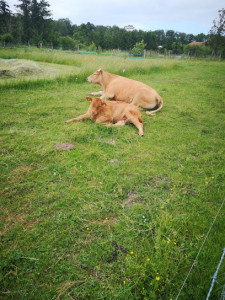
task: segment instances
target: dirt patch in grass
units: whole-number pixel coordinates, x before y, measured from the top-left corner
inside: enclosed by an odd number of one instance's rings
[[[62,143],[54,145],[55,150],[56,149],[60,149],[66,151],[74,148],[74,145],[69,143]]]
[[[111,164],[117,164],[121,163],[121,160],[117,159],[110,159],[109,162]]]
[[[128,197],[123,203],[123,206],[131,206],[135,204],[136,204],[135,198],[136,199],[139,195],[134,193],[130,193],[129,192]]]
[[[39,222],[39,219],[35,218],[29,218],[31,217],[27,214],[23,213],[14,213],[11,211],[5,208],[1,207],[1,214],[0,221],[4,224],[1,229],[0,232],[0,236],[4,236],[7,232],[11,230],[12,227],[19,224],[25,228],[27,230],[31,230],[36,223]]]
[[[18,178],[20,178],[29,173],[33,171],[33,168],[29,167],[31,166],[24,165],[23,165],[16,167],[13,171],[13,175],[17,177]]]

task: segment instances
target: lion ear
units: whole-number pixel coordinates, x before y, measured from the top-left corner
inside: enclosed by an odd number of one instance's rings
[[[101,105],[103,106],[107,106],[108,105],[104,102],[103,101]]]
[[[102,73],[102,69],[100,67],[97,71],[100,73]]]
[[[90,97],[86,97],[87,102],[88,101],[92,101],[92,98]]]

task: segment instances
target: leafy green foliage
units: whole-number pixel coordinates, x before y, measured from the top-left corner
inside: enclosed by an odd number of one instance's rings
[[[97,49],[97,48],[94,42],[92,42],[92,43],[88,48],[89,51],[96,51]]]
[[[63,49],[67,50],[70,49],[74,49],[75,47],[75,42],[71,37],[67,36],[63,37],[60,37],[60,40],[59,41],[62,48]]]
[[[225,57],[225,10],[223,7],[222,9],[218,11],[219,15],[218,20],[214,20],[213,23],[213,25],[209,33],[209,44],[216,53],[220,53],[222,57]]]
[[[11,11],[9,9],[9,5],[4,0],[0,0],[0,35],[8,32],[9,28],[10,22]]]
[[[51,19],[50,6],[46,0],[39,1],[35,0],[19,0],[17,6],[19,10],[19,14],[14,14],[9,10],[6,2],[2,0],[0,3],[0,34],[10,33],[13,37],[13,42],[17,44],[32,45],[39,46],[41,42],[46,47],[52,47],[56,48],[60,47],[60,41],[61,37],[69,37],[74,40],[76,47],[89,49],[93,42],[98,50],[102,49],[106,50],[111,49],[130,50],[134,48],[136,44],[143,40],[147,50],[158,51],[162,47],[160,52],[171,51],[175,54],[183,53],[183,46],[195,40],[203,41],[207,41],[207,36],[203,34],[194,35],[177,32],[173,30],[161,30],[149,31],[137,30],[131,25],[121,29],[117,26],[108,26],[96,25],[89,23],[78,25],[72,24],[68,18],[62,18],[58,20]],[[137,53],[144,53],[140,48],[135,55],[140,55]],[[70,49],[74,49],[72,44]]]
[[[137,43],[136,44],[134,48],[132,50],[132,54],[135,56],[143,56],[145,47],[146,47],[146,45],[143,40],[141,42]]]
[[[2,42],[11,43],[13,42],[13,38],[12,34],[8,33],[6,33],[1,35],[0,34],[0,39]]]
[[[188,54],[189,52],[189,55],[193,56],[202,57],[206,57],[210,55],[212,51],[211,48],[204,45],[187,45],[185,46],[184,47],[184,53]]]

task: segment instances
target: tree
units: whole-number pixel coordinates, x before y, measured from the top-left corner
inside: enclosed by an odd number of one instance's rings
[[[15,43],[19,43],[20,45],[23,41],[23,28],[22,19],[21,15],[16,14],[12,14],[10,20],[10,32],[14,38],[13,41]]]
[[[104,35],[104,45],[102,45],[104,49],[111,49],[113,48],[112,43],[112,33],[111,28],[107,28],[107,30],[105,30]]]
[[[92,43],[88,48],[89,52],[90,51],[96,52],[97,48],[94,42],[92,42]]]
[[[74,29],[73,38],[81,45],[86,45],[86,46],[92,42],[93,41],[95,42],[92,38],[91,30],[89,25],[87,25],[91,23],[84,24],[83,22],[81,25],[77,26]],[[97,45],[96,42],[95,44]]]
[[[173,48],[173,44],[176,40],[176,34],[173,30],[169,30],[166,32],[165,41],[165,46],[168,50],[172,50]]]
[[[195,41],[195,36],[193,34],[189,34],[186,36],[187,42],[187,43],[191,43],[191,42]]]
[[[0,3],[0,34],[3,34],[9,32],[10,28],[10,22],[11,12],[7,3],[6,2],[6,1],[1,0]]]
[[[93,32],[93,41],[99,50],[99,47],[103,48],[104,46],[104,36],[105,32],[107,29],[106,27],[102,26],[96,26],[94,31]]]
[[[8,33],[6,33],[0,36],[0,40],[5,43],[12,43],[13,42],[13,38],[12,34]]]
[[[37,43],[46,39],[45,37],[48,36],[49,29],[48,27],[50,23],[48,18],[51,14],[48,8],[50,6],[46,0],[42,0],[38,2],[37,0],[17,0],[21,3],[20,4],[15,6],[19,9],[19,13],[21,16],[23,28],[23,33],[22,42],[26,42],[30,41],[34,43]]]
[[[218,11],[219,15],[219,19],[217,21],[216,18],[213,22],[213,25],[209,33],[209,40],[208,42],[209,44],[215,52],[215,53],[219,53],[222,54],[223,57],[225,57],[225,10],[223,7],[222,9]]]
[[[160,43],[157,39],[157,35],[156,31],[150,31],[146,33],[145,36],[146,48],[150,50],[157,50],[157,48],[160,44]]]
[[[64,51],[65,50],[70,50],[68,49],[74,50],[76,45],[75,46],[75,42],[74,39],[68,36],[64,37],[61,37],[60,40],[60,44]]]
[[[67,18],[63,18],[61,19],[57,19],[59,20],[55,21],[55,30],[62,36],[71,36],[71,38],[73,34],[73,30],[71,21]]]
[[[29,0],[17,0],[22,3],[15,5],[20,11],[21,17],[22,15],[23,33],[23,38],[22,36],[23,42],[26,42],[30,40],[31,34],[30,27],[31,29],[30,16],[30,9],[31,1]]]
[[[30,7],[30,20],[31,26],[32,42],[37,44],[46,40],[46,34],[48,31],[49,27],[48,18],[51,14],[47,7],[51,6],[45,0],[41,0],[39,3],[37,0],[32,0]]]
[[[205,34],[201,33],[195,36],[195,41],[198,42],[206,42],[207,38]]]

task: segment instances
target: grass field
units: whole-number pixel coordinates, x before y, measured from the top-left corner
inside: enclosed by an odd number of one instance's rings
[[[224,198],[224,129],[225,63],[197,61],[172,60],[106,60],[98,61],[96,57],[90,60],[83,60],[75,61],[79,71],[69,75],[52,79],[21,80],[1,83],[0,88],[0,103],[1,123],[0,140],[1,182],[0,195],[1,199],[0,222],[1,227],[0,282],[0,299],[175,299]],[[150,118],[143,111],[144,137],[139,137],[136,128],[131,125],[109,128],[88,121],[66,124],[66,120],[85,112],[89,104],[85,99],[89,92],[99,90],[84,79],[100,66],[106,70],[138,80],[150,85],[157,90],[164,100],[163,110]],[[224,206],[220,212],[194,267],[178,299],[205,299],[225,244],[224,226]],[[223,261],[210,299],[219,299],[225,282],[225,261]],[[55,149],[54,145],[67,142],[73,144],[74,148],[68,151]],[[126,73],[122,72],[125,63]]]

